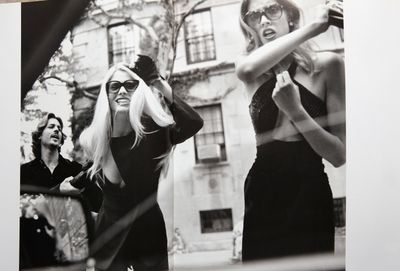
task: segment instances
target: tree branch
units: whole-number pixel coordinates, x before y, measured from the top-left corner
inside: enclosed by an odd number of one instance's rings
[[[48,76],[43,76],[39,78],[38,79],[39,82],[42,83],[47,80],[51,79],[55,79],[66,84],[68,87],[72,87],[77,88],[78,83],[75,81],[71,81],[67,80],[55,75],[52,75]]]
[[[201,0],[197,2],[184,14],[183,15],[178,23],[177,23],[175,31],[173,31],[173,36],[174,34],[172,45],[173,53],[172,64],[170,68],[169,75],[170,76],[172,75],[176,58],[177,42],[180,30],[186,18],[193,13],[196,8],[200,5],[207,1],[208,0]]]
[[[99,5],[94,1],[93,2],[93,6],[98,9],[101,13],[107,17],[107,21],[105,24],[94,18],[96,17],[90,12],[88,13],[90,18],[91,19],[96,23],[103,27],[107,27],[110,23],[112,19],[123,20],[123,21],[131,23],[146,31],[154,41],[158,43],[159,41],[158,37],[154,30],[154,29],[143,24],[137,21],[130,16],[125,14],[113,14],[105,9]]]

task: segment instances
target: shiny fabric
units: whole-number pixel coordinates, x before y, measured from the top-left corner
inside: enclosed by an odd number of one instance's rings
[[[279,109],[271,97],[276,83],[276,79],[274,75],[272,78],[260,86],[252,97],[249,107],[250,116],[252,121],[255,132],[258,134],[269,131],[275,128]],[[293,63],[288,70],[294,82],[299,88],[301,102],[303,106],[312,118],[322,117],[326,115],[327,111],[325,103],[318,97],[294,79],[294,75],[298,66]]]

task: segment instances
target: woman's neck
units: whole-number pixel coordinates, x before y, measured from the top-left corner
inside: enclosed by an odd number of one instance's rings
[[[119,137],[124,136],[132,132],[132,129],[129,118],[129,114],[124,112],[116,112],[118,113],[113,113],[113,118],[112,137]]]

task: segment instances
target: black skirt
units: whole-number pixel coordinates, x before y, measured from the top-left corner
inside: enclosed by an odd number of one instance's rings
[[[327,252],[334,250],[334,238],[333,203],[332,194],[321,157],[314,152],[306,141],[289,142],[273,141],[273,142],[257,147],[257,157],[246,179],[245,186],[245,213],[244,220],[242,252],[243,261],[255,260],[304,254]]]

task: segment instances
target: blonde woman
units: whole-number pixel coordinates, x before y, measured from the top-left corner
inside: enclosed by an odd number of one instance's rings
[[[133,266],[134,270],[168,270],[167,241],[163,217],[157,202],[157,191],[160,174],[164,167],[164,161],[174,145],[182,142],[196,133],[203,126],[203,121],[197,113],[177,96],[173,97],[171,88],[158,74],[154,62],[147,56],[139,55],[133,65],[118,64],[110,68],[101,86],[92,123],[81,135],[80,142],[85,152],[93,163],[88,170],[89,177],[96,177],[103,191],[103,202],[96,223],[97,238],[108,238],[102,234],[112,225],[120,223],[120,219],[126,216],[129,211],[135,210],[135,220],[126,227],[95,254],[98,270],[126,270],[128,266]],[[153,91],[161,91],[173,115],[165,110]]]
[[[245,208],[242,256],[245,261],[309,253],[332,252],[334,248],[334,230],[332,194],[322,160],[324,158],[337,168],[345,163],[345,127],[344,118],[345,102],[344,67],[342,57],[332,52],[314,53],[306,43],[309,39],[327,30],[329,23],[329,8],[324,5],[317,7],[315,19],[310,23],[300,27],[300,8],[291,0],[244,0],[241,5],[240,24],[247,42],[247,54],[238,61],[236,71],[238,76],[243,82],[250,98],[249,110],[256,135],[257,157],[246,179],[245,186]]]

